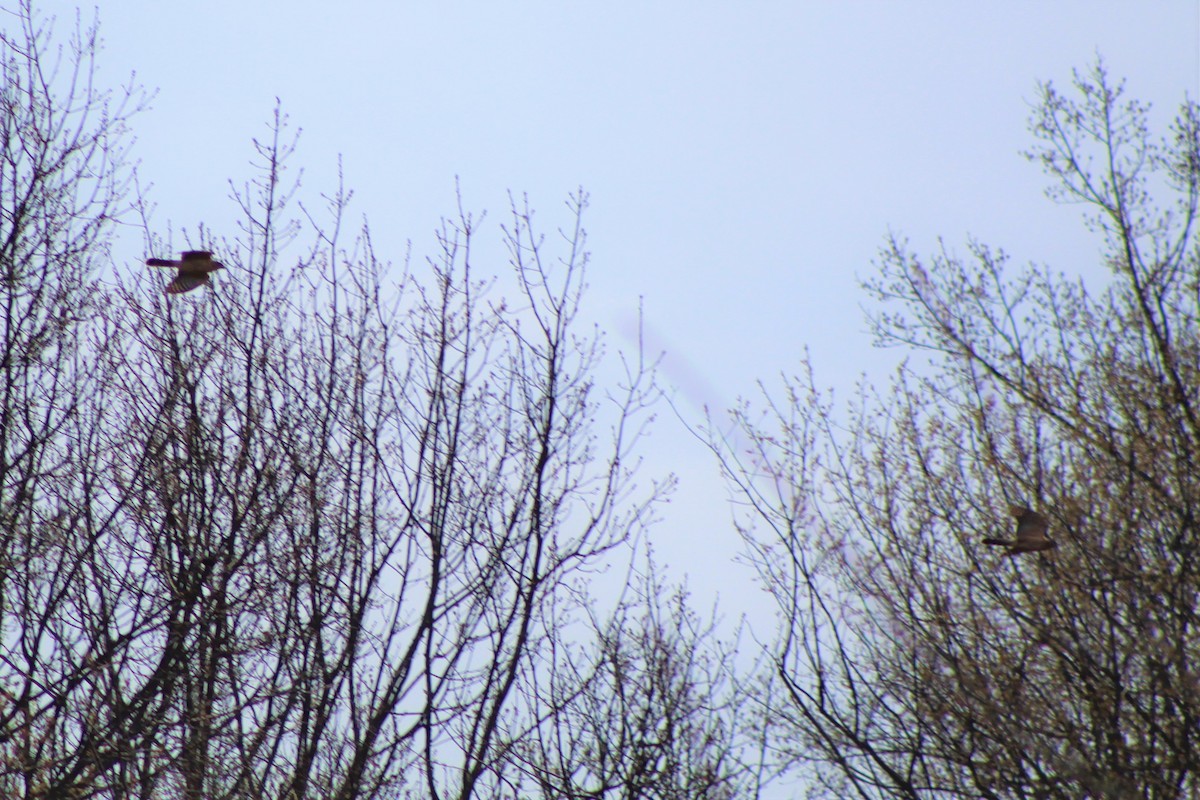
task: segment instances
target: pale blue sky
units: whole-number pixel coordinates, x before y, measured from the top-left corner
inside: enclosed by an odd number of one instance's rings
[[[250,180],[251,137],[264,137],[276,96],[303,134],[293,168],[304,167],[307,195],[332,190],[339,152],[360,213],[368,214],[379,250],[399,262],[410,239],[419,266],[440,217],[454,213],[454,176],[460,177],[467,208],[489,212],[491,242],[506,211],[506,191],[527,192],[547,227],[564,219],[561,202],[580,184],[592,195],[586,223],[593,255],[588,313],[620,339],[643,295],[648,321],[668,354],[668,377],[692,374],[716,407],[754,391],[754,380],[796,370],[804,346],[810,347],[819,383],[847,389],[862,371],[883,384],[899,354],[872,350],[860,307],[867,300],[857,286],[890,229],[927,251],[939,234],[958,247],[969,234],[1010,251],[1018,263],[1033,259],[1070,273],[1099,274],[1096,245],[1079,222],[1079,208],[1054,205],[1043,197],[1044,178],[1018,154],[1032,143],[1025,127],[1038,80],[1050,79],[1063,88],[1100,53],[1134,96],[1153,101],[1161,123],[1185,96],[1200,96],[1200,27],[1197,2],[695,2],[320,2],[101,0],[102,77],[115,83],[134,69],[140,82],[159,91],[152,110],[136,119],[141,177],[153,183],[157,232],[203,224],[232,237],[237,213],[227,183]],[[653,539],[676,574],[687,570],[700,597],[719,589],[728,615],[763,608],[729,562],[738,549],[715,463],[667,417],[647,446],[650,471],[678,471],[683,483]],[[137,237],[122,256],[134,264],[144,255]]]

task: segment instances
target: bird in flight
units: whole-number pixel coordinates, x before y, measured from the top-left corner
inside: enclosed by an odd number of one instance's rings
[[[1017,520],[1016,539],[985,538],[982,543],[993,546],[1003,546],[1009,548],[1004,556],[1013,556],[1029,552],[1036,552],[1055,548],[1058,544],[1047,537],[1048,520],[1041,514],[1021,505],[1009,505],[1010,514]]]
[[[146,261],[148,266],[176,268],[178,271],[176,276],[165,288],[166,294],[178,294],[187,292],[209,282],[208,273],[223,269],[224,265],[212,259],[211,251],[184,251],[180,260],[172,260],[151,258]]]

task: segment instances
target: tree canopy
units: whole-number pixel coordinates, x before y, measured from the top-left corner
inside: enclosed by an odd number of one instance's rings
[[[727,444],[735,438],[709,437],[748,508],[739,523],[760,575],[781,609],[782,635],[774,651],[776,669],[791,701],[776,721],[789,758],[829,797],[1178,798],[1200,792],[1200,680],[1197,617],[1200,492],[1200,256],[1195,229],[1200,182],[1200,111],[1185,101],[1165,139],[1150,132],[1145,105],[1127,97],[1100,63],[1065,92],[1045,83],[1031,125],[1035,145],[1026,155],[1051,177],[1051,198],[1080,205],[1101,240],[1112,283],[1098,292],[1052,267],[1015,267],[1004,252],[978,241],[923,257],[891,237],[866,288],[878,300],[872,322],[880,343],[927,356],[907,361],[885,390],[866,383],[846,411],[818,392],[810,372],[786,381],[782,397],[766,392],[765,412],[749,402],[734,412],[749,457]],[[982,544],[985,538],[1012,538],[1011,503],[1041,513],[1057,548],[1003,559]]]

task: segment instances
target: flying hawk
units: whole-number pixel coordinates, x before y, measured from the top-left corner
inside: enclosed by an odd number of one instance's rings
[[[166,294],[178,294],[187,292],[209,282],[208,273],[223,269],[223,264],[212,259],[211,251],[184,251],[179,261],[154,258],[146,260],[148,266],[177,268],[177,275],[165,288]]]
[[[989,538],[982,540],[985,545],[1009,547],[1004,556],[1013,556],[1029,552],[1036,552],[1055,548],[1058,544],[1047,537],[1048,523],[1046,517],[1024,506],[1018,505],[1010,505],[1009,512],[1017,521],[1016,537],[1012,540]]]

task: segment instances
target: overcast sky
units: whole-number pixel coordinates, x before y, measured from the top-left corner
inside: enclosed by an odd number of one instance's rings
[[[546,228],[567,220],[561,203],[580,184],[592,195],[586,224],[592,257],[588,311],[624,347],[641,296],[656,347],[667,350],[666,376],[679,384],[685,414],[754,393],[754,381],[794,372],[808,346],[820,383],[847,391],[861,373],[884,384],[900,353],[873,351],[861,311],[867,299],[858,287],[889,230],[902,234],[926,252],[940,235],[959,249],[969,235],[1064,272],[1098,275],[1098,245],[1080,224],[1079,209],[1045,200],[1043,175],[1018,154],[1032,143],[1026,127],[1039,79],[1067,88],[1073,67],[1086,71],[1099,52],[1132,95],[1155,103],[1157,122],[1167,121],[1184,96],[1200,96],[1200,5],[1192,0],[1145,2],[652,2],[323,2],[101,0],[102,78],[116,84],[130,73],[158,93],[151,110],[134,120],[141,179],[153,183],[156,233],[203,225],[231,238],[236,235],[229,183],[251,180],[251,137],[265,138],[276,96],[302,134],[294,168],[304,167],[308,197],[333,190],[339,153],[360,214],[368,215],[381,253],[399,263],[410,240],[417,266],[432,251],[438,218],[453,215],[456,175],[469,210],[487,210],[492,242],[506,210],[506,191],[527,192]],[[649,470],[678,472],[683,483],[653,541],[676,575],[686,571],[700,600],[719,590],[726,614],[765,608],[731,560],[738,550],[717,468],[667,414],[648,443]],[[145,256],[139,233],[116,256],[134,266]]]

